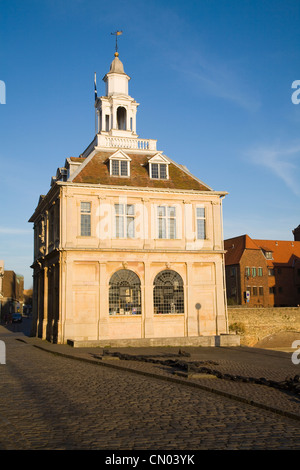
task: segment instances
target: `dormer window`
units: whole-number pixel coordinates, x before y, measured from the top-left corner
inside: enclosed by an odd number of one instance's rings
[[[152,163],[150,164],[151,168],[151,178],[156,179],[167,179],[167,166],[166,164]]]
[[[129,177],[130,175],[130,163],[131,159],[124,153],[120,151],[119,151],[112,155],[109,159],[109,167],[110,175],[112,176],[125,177]]]
[[[163,156],[161,154],[157,154],[149,160],[149,174],[151,179],[168,179],[169,175],[168,170],[169,161]]]
[[[263,250],[264,255],[266,259],[273,259],[273,255],[271,251],[269,251]]]
[[[114,176],[128,176],[129,174],[129,162],[120,160],[112,160],[111,163],[111,175]]]

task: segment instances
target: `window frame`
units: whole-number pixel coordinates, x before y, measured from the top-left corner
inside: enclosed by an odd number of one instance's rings
[[[109,316],[118,315],[126,315],[130,316],[135,315],[141,316],[142,312],[142,297],[141,282],[139,276],[133,271],[129,269],[120,269],[111,276],[109,281],[108,304],[108,312]]]
[[[177,217],[176,206],[158,205],[156,213],[157,229],[157,239],[162,240],[173,240],[177,239]],[[173,230],[174,236],[171,237],[170,234],[172,230],[170,221],[173,221]],[[170,215],[170,209],[174,209],[175,216]],[[164,214],[160,216],[159,211],[160,209],[164,209]],[[162,235],[165,234],[165,236],[160,236],[162,231]],[[160,224],[160,221],[165,223]]]
[[[231,279],[233,277],[235,278],[236,276],[236,271],[237,273],[236,268],[235,266],[230,266],[230,275]]]
[[[184,281],[180,274],[176,271],[166,269],[157,273],[153,281],[153,303],[154,315],[184,315],[185,311],[184,298]]]
[[[91,201],[80,201],[80,236],[83,237],[91,237],[92,231],[92,223],[91,219],[92,213],[92,205]],[[83,210],[83,204],[89,204],[89,210]],[[86,220],[89,220],[89,224],[83,223],[84,218],[86,218]],[[86,230],[86,227],[88,227],[88,230]]]
[[[135,239],[135,204],[119,203],[114,203],[114,235],[116,239]],[[133,236],[130,236],[130,223],[133,223]],[[122,212],[117,214],[116,207],[122,207]],[[133,207],[133,214],[128,213],[128,208]],[[121,228],[121,233],[117,231]],[[133,219],[130,221],[129,223],[129,219]],[[118,219],[118,224],[117,222]]]
[[[196,206],[195,210],[196,226],[196,236],[197,240],[206,240],[207,238],[207,214],[206,207],[204,206]],[[201,230],[199,230],[198,222],[199,222],[202,221],[203,225],[202,230],[203,228],[204,237],[199,236]],[[204,215],[198,215],[198,210],[201,209],[204,211]]]
[[[272,251],[268,251],[264,250],[264,255],[266,259],[271,260],[273,259],[273,253]]]
[[[110,159],[110,176],[115,177],[127,178],[130,177],[130,161],[123,159],[114,158]],[[122,174],[123,172],[122,167],[122,163],[126,163],[126,174]],[[118,164],[118,172],[116,175],[115,171],[114,166],[117,162]]]
[[[167,180],[169,179],[168,164],[164,162],[150,162],[150,177],[151,179],[160,180]],[[157,175],[159,176],[153,176],[153,165],[157,165]],[[162,165],[165,169],[165,175],[167,176],[163,177],[161,175],[161,167]]]

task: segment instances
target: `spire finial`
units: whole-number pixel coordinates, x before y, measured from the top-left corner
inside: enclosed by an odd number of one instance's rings
[[[121,35],[122,35],[123,31],[120,30],[119,32],[119,30],[113,33],[111,33],[111,35],[115,35],[116,37],[115,53],[115,55],[114,53],[115,57],[118,57],[119,56],[118,49],[117,37]]]

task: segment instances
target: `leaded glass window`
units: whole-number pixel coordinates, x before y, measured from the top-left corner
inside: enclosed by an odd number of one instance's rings
[[[167,164],[161,163],[151,163],[151,178],[154,179],[166,179],[168,178],[167,169]]]
[[[129,176],[129,162],[124,160],[116,160],[112,159],[110,163],[111,165],[111,175],[114,176]]]
[[[151,166],[151,177],[155,179],[158,179],[159,177],[159,165],[154,163],[152,163]]]
[[[120,172],[121,176],[128,176],[128,162],[126,161],[120,161]]]
[[[167,179],[167,165],[165,164],[160,164],[160,179]]]
[[[139,277],[131,270],[124,269],[118,271],[112,275],[109,284],[109,314],[114,315],[118,314],[123,315],[141,315],[141,285]]]
[[[176,272],[172,270],[166,270],[161,272],[155,277],[154,284],[153,298],[154,306],[154,314],[184,314],[184,298],[183,281],[180,275]]]

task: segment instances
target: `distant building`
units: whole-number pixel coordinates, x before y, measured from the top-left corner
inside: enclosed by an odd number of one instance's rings
[[[29,290],[24,290],[24,300],[23,309],[23,313],[28,315],[32,313],[32,299],[33,293],[32,289],[27,289]]]
[[[3,286],[4,268],[4,261],[2,260],[0,260],[0,321],[1,319],[2,304],[3,296]]]
[[[298,227],[293,230],[294,238],[295,241],[300,241],[300,224]]]
[[[23,305],[24,297],[23,299],[24,281],[24,277],[15,273],[14,271],[10,270],[4,270],[2,281],[1,318],[2,322],[6,315],[9,315],[13,313],[18,312],[22,313],[23,309]]]
[[[234,304],[250,306],[260,306],[264,307],[275,306],[296,306],[300,304],[300,241],[285,241],[263,240],[251,239],[247,234],[237,237],[225,240],[224,245],[226,252],[225,258],[226,286],[228,304]]]
[[[64,343],[68,340],[101,340],[212,336],[227,332],[226,300],[224,286],[224,254],[221,211],[222,199],[227,193],[215,191],[190,173],[185,166],[176,163],[156,148],[156,140],[138,138],[136,131],[136,114],[138,103],[128,95],[128,82],[130,78],[124,71],[117,52],[108,72],[105,76],[106,94],[95,100],[97,123],[96,136],[80,157],[66,159],[64,167],[58,169],[47,195],[41,196],[30,222],[34,223],[34,243],[33,334],[53,342]],[[188,148],[184,158],[188,161]]]

